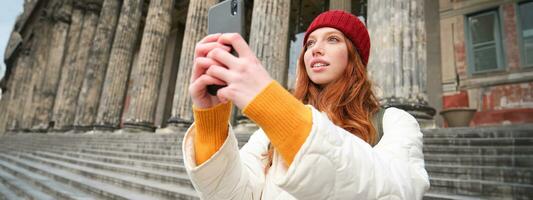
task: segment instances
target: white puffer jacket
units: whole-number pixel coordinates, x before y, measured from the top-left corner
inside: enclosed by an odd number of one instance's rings
[[[409,114],[401,109],[389,108],[385,111],[383,119],[383,130],[384,134],[379,143],[373,148],[362,140],[332,123],[326,115],[312,108],[313,125],[310,134],[296,155],[292,164],[288,168],[279,154],[275,153],[273,159],[273,164],[266,176],[264,172],[266,161],[264,154],[267,150],[269,140],[261,128],[253,134],[246,145],[239,151],[236,138],[230,126],[228,137],[222,147],[207,161],[197,167],[194,158],[194,135],[194,123],[186,134],[183,143],[183,151],[185,166],[194,186],[202,199],[217,200],[229,199],[250,200],[289,200],[293,199],[310,200],[337,199],[405,199],[409,200],[422,199],[423,194],[429,189],[429,178],[424,166],[422,148],[423,144],[422,137],[417,121]]]

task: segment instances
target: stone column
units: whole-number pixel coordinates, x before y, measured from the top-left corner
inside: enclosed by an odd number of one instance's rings
[[[150,131],[154,131],[155,112],[157,106],[159,89],[161,80],[161,74],[163,67],[167,40],[170,33],[172,12],[174,0],[151,0],[149,6],[140,49],[139,58],[139,63],[133,68],[131,77],[133,85],[131,93],[131,100],[129,108],[126,112],[124,127],[129,130],[138,131],[143,130]]]
[[[425,25],[424,4],[424,0],[401,0],[392,2],[384,0],[373,0],[368,2],[368,27],[372,45],[368,67],[373,80],[379,88],[377,93],[382,103],[386,107],[397,107],[405,110],[409,112],[418,119],[422,126],[432,123],[432,117],[435,113],[434,109],[428,106],[427,101],[426,72],[427,68],[426,59],[426,32]]]
[[[42,132],[47,130],[52,117],[52,110],[59,82],[62,62],[64,56],[68,32],[72,10],[72,1],[64,0],[56,0],[51,8],[52,28],[51,33],[49,53],[44,72],[43,73],[46,77],[42,79],[38,86],[40,86],[38,98],[34,100],[36,107],[32,130]]]
[[[286,86],[288,70],[289,21],[290,11],[290,1],[286,0],[254,0],[252,19],[251,30],[249,43],[251,48],[256,54],[258,58],[269,73],[273,79],[277,80],[281,84]],[[236,132],[249,133],[257,128],[252,122],[241,114],[241,112],[235,112],[237,123]]]
[[[110,55],[111,47],[115,33],[116,28],[120,11],[121,4],[121,0],[104,0],[101,13],[99,19],[94,38],[93,43],[89,51],[89,55],[86,67],[86,72],[78,99],[74,124],[76,129],[81,130],[88,130],[92,129],[95,123],[97,111],[100,99],[102,86]]]
[[[351,0],[330,0],[329,5],[329,10],[343,10],[351,13],[351,8],[352,10],[351,4]]]
[[[31,80],[26,83],[30,85],[26,91],[25,89],[24,105],[19,112],[22,112],[22,119],[20,125],[20,129],[23,131],[28,131],[32,128],[33,122],[36,112],[37,105],[40,101],[41,85],[45,76],[45,72],[47,60],[48,56],[50,52],[49,49],[50,41],[49,34],[51,30],[50,17],[49,13],[43,12],[43,14],[40,18],[32,33],[35,38],[36,45],[31,54],[32,64],[32,68],[30,72],[31,76]]]
[[[31,49],[35,47],[35,39],[31,39],[26,43],[28,44],[24,44],[20,51],[15,65],[12,72],[13,83],[11,87],[10,86],[11,91],[9,93],[9,104],[7,110],[8,111],[6,123],[6,127],[7,131],[13,132],[19,130],[23,115],[25,99],[25,95],[30,86],[31,77],[31,70],[32,64],[30,56],[31,52]]]
[[[66,64],[63,71],[55,106],[54,118],[55,124],[54,129],[58,131],[66,131],[72,129],[74,121],[78,97],[82,83],[88,58],[88,54],[93,40],[96,27],[98,20],[98,16],[101,5],[97,2],[87,1],[75,1],[75,5],[82,10],[73,12],[76,14],[83,11],[81,31],[79,34],[78,46],[75,51],[72,51],[75,55],[66,60]]]
[[[195,46],[201,39],[207,35],[207,25],[208,9],[219,1],[215,0],[206,0],[204,1],[190,1],[188,10],[185,30],[179,64],[172,111],[172,116],[168,121],[170,126],[177,127],[181,129],[187,128],[193,122],[192,106],[188,90],[191,76],[194,56],[194,50]]]
[[[6,131],[6,124],[8,112],[7,110],[9,102],[9,98],[6,98],[10,95],[10,91],[2,91],[2,94],[0,100],[0,136],[2,136]],[[10,85],[9,82],[8,85]],[[11,87],[8,88],[11,89]]]
[[[20,100],[15,99],[15,95],[22,89],[21,80],[25,66],[23,66],[23,59],[28,56],[26,55],[28,51],[26,47],[22,47],[17,56],[16,60],[9,66],[11,71],[9,77],[4,76],[4,79],[8,78],[6,86],[6,91],[1,91],[3,92],[1,102],[2,100],[5,107],[0,108],[0,114],[3,118],[3,121],[0,121],[0,131],[10,131],[15,128],[16,120],[16,111],[15,107],[19,104]],[[17,85],[17,87],[14,86]]]
[[[107,70],[104,81],[101,98],[99,103],[98,112],[96,120],[96,128],[112,130],[119,128],[121,119],[121,113],[123,109],[123,105],[126,92],[127,83],[133,59],[134,49],[139,32],[138,30],[141,21],[143,0],[124,0],[120,13],[119,19],[112,47]]]

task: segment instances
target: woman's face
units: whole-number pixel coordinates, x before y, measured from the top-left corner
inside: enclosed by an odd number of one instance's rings
[[[311,80],[313,82],[323,87],[328,84],[339,78],[344,72],[348,62],[347,41],[342,32],[336,29],[328,27],[324,27],[315,30],[310,34],[306,43],[306,50],[304,54],[304,61],[307,74]]]

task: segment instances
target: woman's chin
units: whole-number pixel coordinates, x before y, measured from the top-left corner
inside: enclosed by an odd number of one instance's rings
[[[312,82],[317,85],[320,85],[321,87],[326,85],[330,82],[327,80],[319,78],[314,78],[316,79],[311,79]]]

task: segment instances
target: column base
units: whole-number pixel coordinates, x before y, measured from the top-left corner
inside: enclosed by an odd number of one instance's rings
[[[73,127],[73,130],[79,132],[85,132],[92,131],[94,130],[94,126],[86,125],[77,125]]]
[[[102,124],[98,125],[95,125],[93,126],[93,130],[97,131],[106,132],[112,132],[119,129],[119,127],[117,126]]]
[[[124,125],[124,129],[123,127],[124,132],[138,133],[145,132],[154,132],[156,128],[151,122],[125,122]]]
[[[67,126],[63,127],[54,127],[50,129],[51,131],[56,132],[70,132],[75,128],[72,126]]]
[[[179,118],[177,117],[172,117],[167,121],[168,127],[172,127],[171,126],[176,128],[179,130],[185,131],[192,125],[193,121]]]
[[[382,106],[386,108],[391,107],[398,108],[404,110],[410,114],[417,119],[421,128],[435,128],[436,126],[435,120],[432,117],[436,114],[436,110],[428,105],[426,102],[419,100],[408,100],[404,98],[389,97],[382,100]]]

